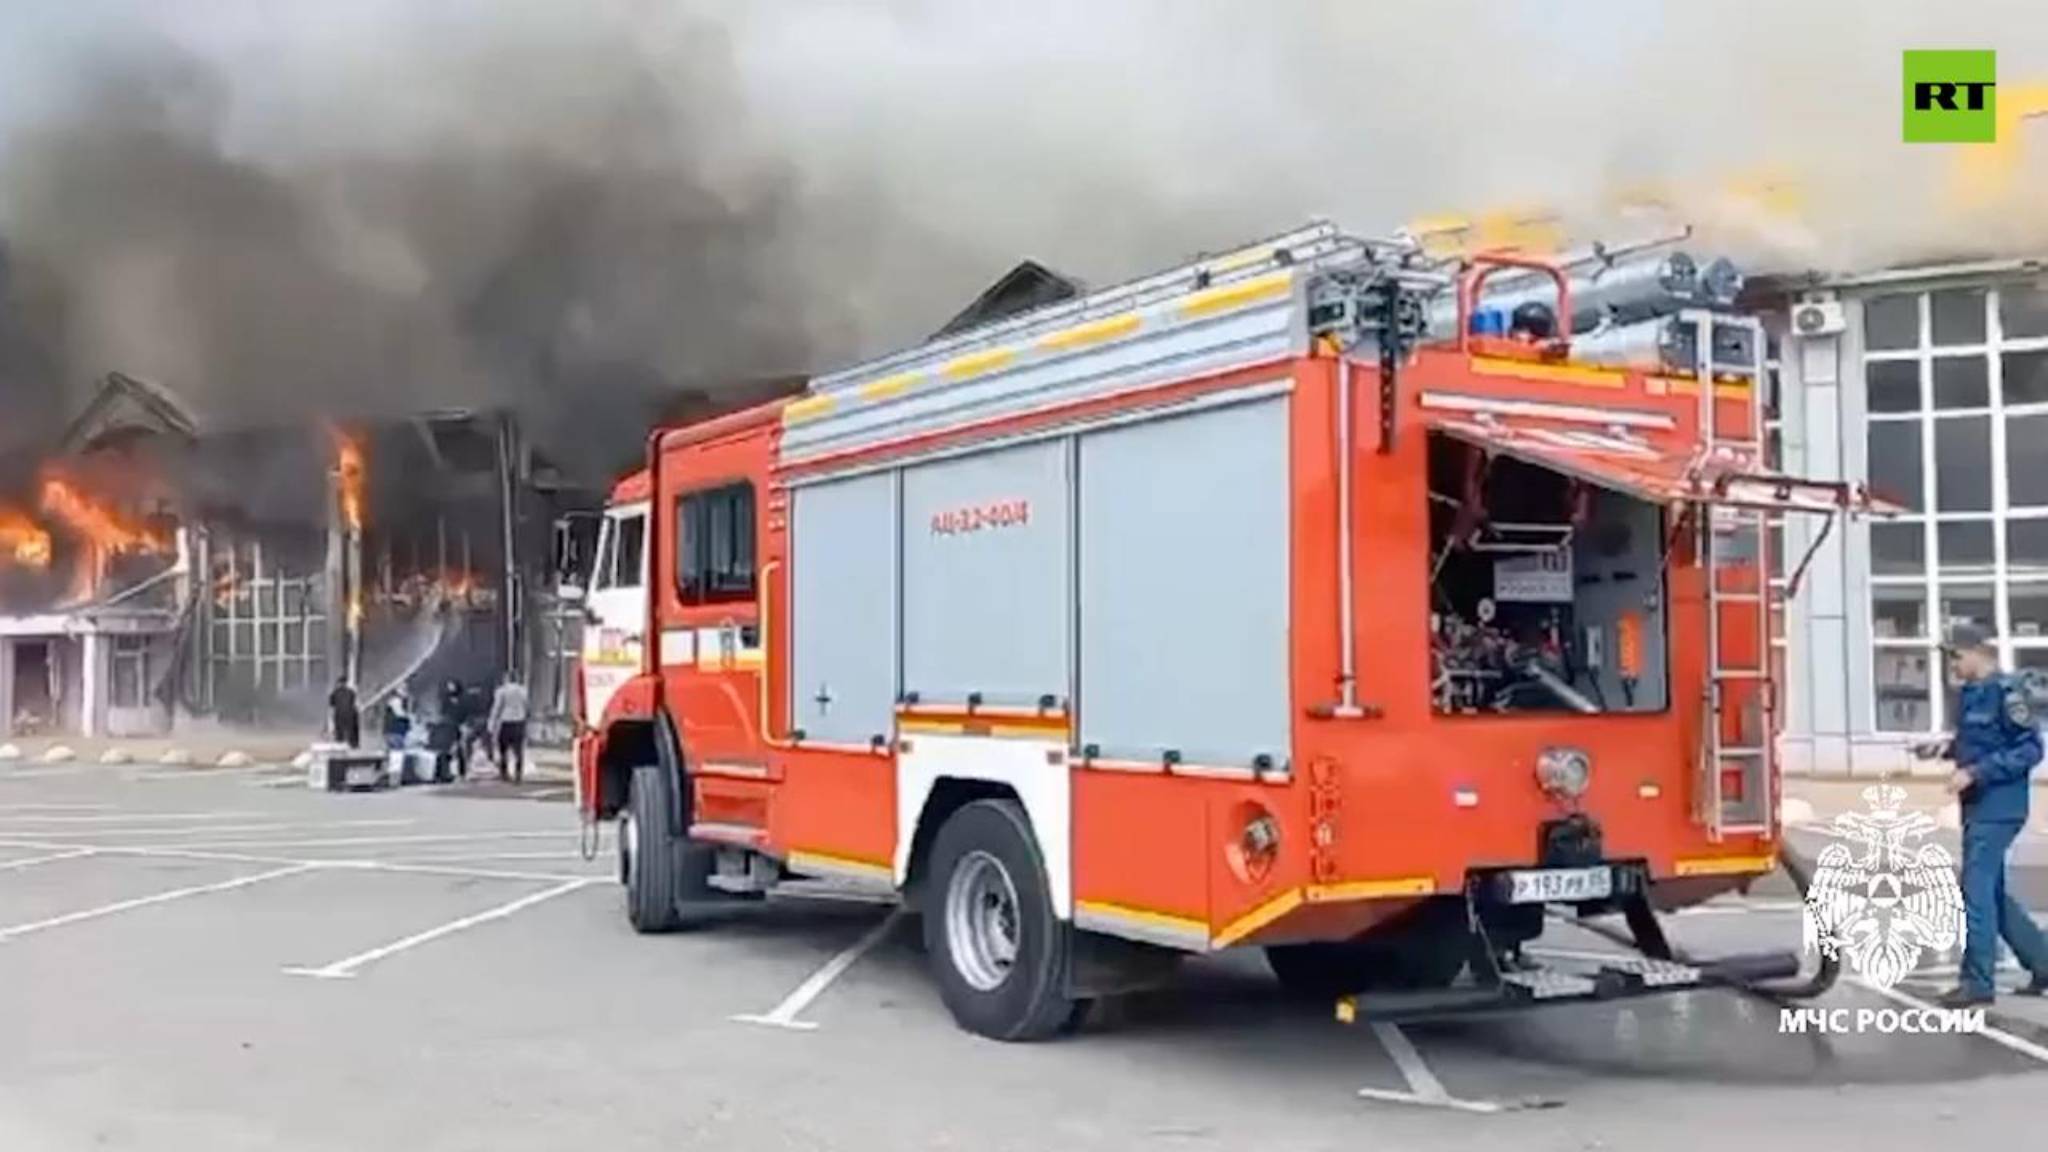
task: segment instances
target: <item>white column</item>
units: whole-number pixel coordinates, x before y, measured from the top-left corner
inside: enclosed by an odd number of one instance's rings
[[[86,632],[80,636],[81,671],[80,730],[82,736],[92,738],[102,735],[105,701],[105,651],[104,638],[96,632]]]

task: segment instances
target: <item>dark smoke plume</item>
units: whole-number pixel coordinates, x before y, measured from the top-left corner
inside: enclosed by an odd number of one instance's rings
[[[166,41],[82,58],[47,116],[19,134],[0,166],[0,200],[9,255],[0,323],[0,417],[8,431],[44,436],[98,376],[116,368],[171,384],[213,428],[380,416],[444,407],[516,406],[562,452],[589,446],[583,470],[614,467],[620,445],[635,445],[654,394],[806,368],[814,333],[832,328],[824,299],[775,266],[793,175],[766,160],[712,175],[719,134],[735,132],[728,54],[713,30],[691,35],[685,59],[653,63],[621,26],[597,26],[579,38],[503,39],[435,54],[433,74],[455,117],[406,125],[404,140],[363,133],[254,146],[236,136],[248,112],[216,67]]]

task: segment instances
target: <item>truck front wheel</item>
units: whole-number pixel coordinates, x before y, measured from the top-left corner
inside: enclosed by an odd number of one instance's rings
[[[943,999],[959,1025],[976,1034],[1003,1041],[1038,1041],[1058,1033],[1075,1015],[1075,1003],[1066,993],[1070,927],[1054,915],[1043,861],[1023,808],[1013,800],[981,800],[963,806],[946,821],[933,846],[921,917],[925,947]]]
[[[628,801],[621,813],[618,840],[620,876],[626,890],[628,920],[642,934],[669,932],[685,926],[687,907],[694,901],[702,901],[709,852],[672,833],[669,826],[668,781],[660,767],[648,765],[635,768],[631,777]]]

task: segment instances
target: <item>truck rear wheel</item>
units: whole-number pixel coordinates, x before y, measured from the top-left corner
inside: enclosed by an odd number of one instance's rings
[[[668,932],[686,926],[688,901],[703,899],[710,853],[669,831],[668,779],[658,766],[643,765],[633,770],[628,802],[621,814],[618,841],[621,879],[626,889],[628,919],[636,931],[645,934]]]
[[[925,945],[942,997],[958,1024],[968,1031],[1000,1041],[1033,1041],[1055,1036],[1076,1016],[1075,1003],[1066,992],[1070,928],[1053,913],[1042,857],[1022,807],[1012,800],[981,800],[962,806],[942,827],[933,846],[921,920]]]
[[[1359,939],[1274,946],[1266,948],[1267,963],[1287,993],[1303,998],[1324,999],[1351,993],[1375,990],[1418,990],[1443,988],[1454,982],[1468,961],[1471,936],[1458,901],[1447,901],[1423,906],[1396,923]]]

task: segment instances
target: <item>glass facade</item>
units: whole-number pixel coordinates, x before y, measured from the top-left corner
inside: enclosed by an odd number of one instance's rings
[[[1874,489],[1909,508],[1908,516],[1870,526],[1868,611],[1874,645],[1871,726],[1879,732],[1919,732],[1947,728],[1952,707],[1935,644],[1947,623],[1966,619],[1999,633],[2006,666],[2048,667],[2048,284],[2014,283],[1876,295],[1863,299],[1866,478]]]

